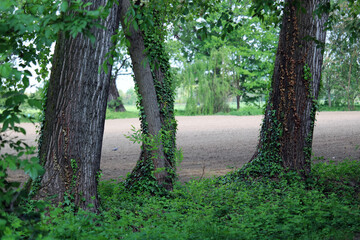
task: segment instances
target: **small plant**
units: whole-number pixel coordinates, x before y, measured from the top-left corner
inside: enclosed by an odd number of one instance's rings
[[[183,158],[181,149],[176,149],[173,153],[174,168],[172,167],[159,168],[155,169],[153,161],[158,158],[157,151],[161,145],[165,154],[166,154],[170,151],[173,151],[169,137],[172,133],[169,131],[161,130],[158,135],[144,134],[139,128],[137,131],[133,125],[131,131],[134,133],[124,136],[134,143],[141,144],[142,151],[146,151],[151,155],[147,157],[149,159],[140,159],[141,164],[138,166],[142,166],[137,171],[133,171],[127,178],[126,182],[128,187],[137,191],[142,191],[161,194],[167,194],[165,189],[157,183],[155,175],[156,174],[162,171],[167,171],[172,178],[175,178],[176,174],[174,167],[179,164]],[[131,180],[131,176],[135,177],[137,181]]]

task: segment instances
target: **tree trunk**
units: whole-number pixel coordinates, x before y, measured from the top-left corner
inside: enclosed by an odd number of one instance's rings
[[[108,98],[108,107],[113,108],[115,112],[125,112],[126,110],[123,104],[119,94],[118,90],[116,86],[116,77],[111,77],[110,84],[110,86]]]
[[[328,105],[331,109],[332,104],[331,95],[331,89],[329,84],[329,87],[327,89],[327,95],[328,101]]]
[[[238,110],[240,109],[240,98],[241,96],[240,95],[236,95],[237,111]]]
[[[349,111],[352,110],[351,101],[351,76],[352,66],[352,62],[351,53],[350,56],[350,60],[349,67],[348,78],[347,95],[348,109]]]
[[[318,97],[322,62],[323,58],[322,49],[318,42],[324,43],[326,34],[324,27],[327,17],[324,13],[321,18],[314,16],[314,12],[319,5],[326,2],[322,0],[312,0],[306,1],[286,0],[285,5],[276,58],[271,90],[268,104],[266,108],[264,120],[260,134],[260,140],[255,154],[246,168],[252,175],[273,177],[282,171],[293,170],[305,178],[311,171],[311,155],[313,132],[316,110],[316,101]]]
[[[128,27],[125,23],[125,16],[132,4],[127,0],[123,0],[121,4],[121,22],[123,29],[128,29],[125,34],[130,43],[129,52],[131,57],[135,79],[136,90],[138,91],[141,116],[140,116],[142,132],[145,137],[149,138],[160,137],[154,147],[143,142],[141,154],[136,166],[127,180],[128,186],[133,186],[141,182],[144,184],[151,184],[152,180],[156,181],[159,187],[163,187],[168,190],[172,189],[174,177],[174,164],[176,124],[174,117],[174,106],[173,89],[169,80],[169,65],[163,66],[164,58],[159,58],[159,55],[151,55],[151,49],[147,46],[157,44],[157,50],[163,53],[164,49],[163,43],[150,38],[146,33],[139,30],[135,30],[132,23]],[[151,62],[153,68],[149,67]]]
[[[241,95],[240,94],[241,89],[240,82],[240,76],[236,81],[236,85],[238,92],[236,96],[237,108],[238,111],[240,108]]]
[[[54,204],[69,200],[79,207],[93,211],[97,209],[99,205],[97,190],[98,174],[100,174],[100,162],[107,100],[110,82],[111,65],[108,73],[98,71],[99,65],[103,63],[107,53],[113,45],[111,37],[118,28],[118,6],[114,4],[107,19],[100,22],[107,29],[93,28],[92,32],[96,39],[95,43],[91,43],[89,38],[80,33],[76,38],[66,37],[64,33],[60,33],[57,40],[50,79],[47,94],[45,117],[42,128],[42,135],[40,139],[39,155],[45,169],[45,174],[42,176],[36,198],[50,198]],[[95,9],[106,4],[107,0],[92,0],[90,9]]]

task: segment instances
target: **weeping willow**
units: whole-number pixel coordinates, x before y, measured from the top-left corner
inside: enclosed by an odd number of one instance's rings
[[[229,59],[229,54],[227,48],[222,48],[220,49],[211,51],[210,56],[204,56],[198,57],[191,63],[186,64],[182,77],[184,78],[183,91],[187,98],[186,106],[185,110],[187,114],[212,114],[220,112],[225,112],[229,111],[228,100],[231,90],[229,82],[230,78]]]

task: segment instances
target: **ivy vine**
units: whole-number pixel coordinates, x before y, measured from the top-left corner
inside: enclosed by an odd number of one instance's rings
[[[177,125],[174,115],[174,94],[175,90],[172,77],[170,71],[169,57],[166,52],[165,48],[164,37],[165,32],[163,25],[162,12],[157,7],[147,3],[138,3],[132,6],[134,8],[128,12],[132,15],[134,29],[139,28],[143,35],[147,58],[150,65],[155,88],[162,126],[158,136],[151,136],[148,131],[148,125],[147,118],[142,105],[142,96],[140,95],[138,86],[135,80],[135,91],[138,97],[137,104],[139,111],[139,117],[141,124],[142,136],[137,135],[137,139],[141,139],[143,145],[142,150],[145,151],[132,173],[128,177],[126,181],[126,185],[131,188],[148,190],[151,192],[164,192],[163,186],[159,186],[154,175],[155,171],[152,159],[157,156],[152,156],[150,149],[155,147],[158,142],[162,143],[164,154],[168,162],[166,169],[169,179],[166,181],[172,184],[176,177],[175,164],[176,166],[176,159],[179,155],[176,146],[176,131]],[[160,80],[156,72],[160,70],[163,76]]]

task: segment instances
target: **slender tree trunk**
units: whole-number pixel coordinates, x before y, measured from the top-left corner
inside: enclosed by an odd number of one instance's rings
[[[331,91],[329,87],[327,93],[328,101],[328,105],[331,109],[332,104],[331,95]]]
[[[169,80],[168,82],[169,65],[164,67],[161,62],[163,56],[148,54],[151,50],[146,50],[149,45],[154,45],[155,41],[145,33],[135,29],[131,23],[128,27],[125,22],[125,16],[131,6],[130,0],[123,0],[121,4],[121,22],[123,29],[128,29],[125,34],[130,43],[129,52],[131,57],[135,79],[136,88],[140,96],[139,102],[141,107],[141,123],[142,133],[147,137],[161,136],[155,146],[151,146],[143,143],[142,150],[139,161],[128,179],[129,187],[134,185],[144,179],[146,185],[151,182],[153,175],[158,185],[168,190],[172,190],[174,177],[174,153],[175,145],[176,123],[174,117],[174,101],[173,97],[167,98],[167,95],[171,94],[173,89]],[[156,42],[158,48],[164,54],[163,42]],[[154,67],[150,68],[150,62]]]
[[[349,63],[348,80],[347,92],[348,104],[348,110],[353,110],[355,109],[353,97],[355,96],[351,96],[352,88],[351,84],[352,72],[352,67],[354,63],[353,61],[356,55],[356,48],[355,48],[350,55]]]
[[[110,84],[110,86],[108,98],[108,105],[113,108],[115,112],[125,112],[126,110],[120,98],[120,96],[118,90],[116,86],[116,77],[111,77]]]
[[[99,65],[103,63],[107,53],[113,45],[110,38],[118,28],[118,6],[114,4],[108,17],[101,22],[107,29],[95,28],[91,30],[97,40],[92,44],[89,38],[80,33],[76,38],[66,37],[66,33],[60,33],[57,40],[50,79],[47,94],[45,113],[39,150],[40,159],[46,170],[39,184],[39,188],[36,198],[50,198],[55,204],[68,199],[81,208],[95,211],[99,205],[97,194],[97,178],[100,171],[100,161],[107,99],[110,82],[111,65],[108,73],[98,71]],[[90,9],[95,9],[106,4],[107,0],[92,0]]]
[[[328,107],[330,107],[330,109],[332,105],[331,94],[331,86],[330,81],[331,81],[329,76],[327,74],[326,79],[326,86],[325,84],[327,96],[328,102]]]
[[[236,83],[236,87],[238,91],[236,95],[237,110],[241,109],[240,108],[241,95],[240,94],[241,89],[240,82],[240,78],[241,77],[237,78]]]
[[[276,176],[280,171],[295,170],[305,178],[310,172],[310,164],[313,132],[316,110],[316,101],[318,97],[322,62],[323,58],[322,49],[318,43],[324,43],[326,34],[324,24],[327,18],[324,13],[320,19],[313,13],[319,5],[326,2],[326,0],[312,0],[306,1],[286,0],[279,40],[272,83],[272,88],[261,131],[258,147],[251,161],[246,167],[251,174],[263,176]]]
[[[237,111],[238,110],[240,109],[240,100],[241,96],[240,95],[236,95]]]
[[[347,89],[348,109],[349,111],[352,110],[351,101],[351,79],[352,63],[352,59],[350,54],[350,62],[349,66],[348,79],[348,84]]]

